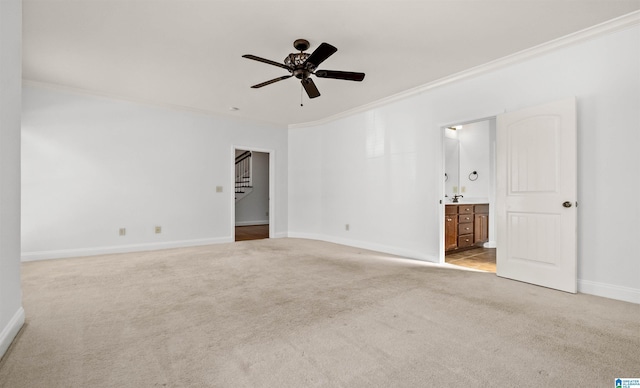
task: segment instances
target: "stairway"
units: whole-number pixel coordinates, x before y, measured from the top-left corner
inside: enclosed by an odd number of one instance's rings
[[[237,202],[243,199],[253,191],[252,182],[252,155],[251,151],[246,151],[235,157],[235,201]]]

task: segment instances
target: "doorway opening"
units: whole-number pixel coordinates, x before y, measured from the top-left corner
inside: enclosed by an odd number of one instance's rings
[[[443,220],[440,230],[441,252],[440,263],[445,264],[445,252],[473,248],[481,241],[483,248],[493,248],[499,242],[496,252],[496,274],[501,277],[573,293],[577,292],[577,140],[577,114],[575,96],[500,114],[490,120],[489,172],[462,163],[465,150],[478,151],[475,147],[465,147],[458,142],[458,156],[456,192],[444,183],[442,187],[441,205]],[[470,194],[469,189],[487,174],[489,179],[487,204],[478,202],[477,194]],[[447,180],[450,166],[445,161],[445,131],[454,131],[460,141],[457,124],[442,126],[443,174]],[[486,221],[488,236],[483,235]],[[467,121],[473,125],[481,120]],[[482,241],[487,236],[487,243]]]
[[[243,241],[269,238],[271,222],[270,211],[270,193],[271,189],[270,168],[271,153],[241,148],[234,148],[234,215],[233,220],[234,241]]]
[[[442,225],[442,251],[441,262],[495,273],[496,269],[495,210],[496,171],[495,167],[496,133],[496,118],[487,118],[479,120],[449,125],[442,127],[444,159],[443,209],[444,221]]]

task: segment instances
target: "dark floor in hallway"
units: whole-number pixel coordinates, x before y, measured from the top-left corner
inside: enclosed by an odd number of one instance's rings
[[[251,240],[264,239],[269,238],[269,225],[267,224],[265,225],[239,226],[235,226],[235,241],[242,241]]]

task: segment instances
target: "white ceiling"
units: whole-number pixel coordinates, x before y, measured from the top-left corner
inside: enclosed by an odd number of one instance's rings
[[[317,121],[384,98],[640,9],[640,0],[625,1],[535,0],[361,1],[299,0],[294,1],[136,0],[23,0],[23,76],[26,80],[54,84],[118,98],[185,108],[283,125]],[[338,51],[318,68],[363,72],[367,75],[362,83],[328,79],[314,79],[322,95],[312,101],[304,96],[304,107],[300,107],[301,85],[294,77],[256,90],[249,86],[289,73],[284,69],[243,58],[242,54],[252,54],[279,62],[295,50],[291,43],[298,38],[309,39],[313,50],[323,41],[338,47]]]

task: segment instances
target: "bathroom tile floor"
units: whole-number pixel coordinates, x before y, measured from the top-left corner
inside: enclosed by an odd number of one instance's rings
[[[451,264],[475,269],[496,273],[496,248],[477,248],[459,252],[453,253],[445,255],[445,262]]]

